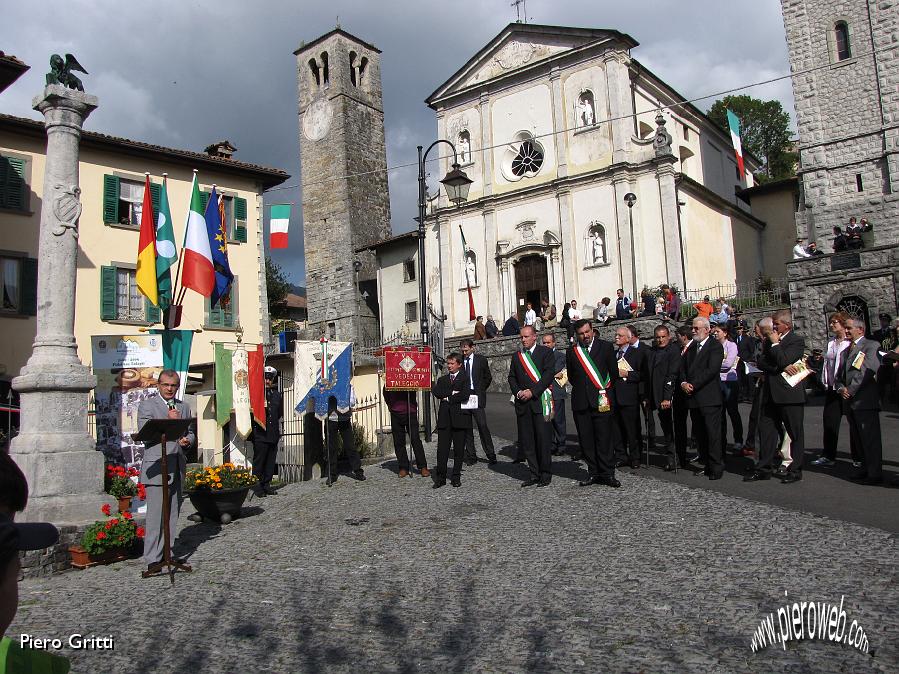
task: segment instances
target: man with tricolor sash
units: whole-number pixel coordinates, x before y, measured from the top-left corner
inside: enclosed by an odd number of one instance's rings
[[[576,418],[580,447],[588,467],[589,478],[579,483],[582,487],[601,483],[616,488],[621,484],[615,477],[612,441],[613,425],[613,399],[611,389],[618,377],[617,361],[611,344],[599,338],[589,320],[579,320],[574,325],[576,340],[567,352],[567,369],[569,381],[572,387],[571,396],[572,410]]]
[[[512,356],[508,378],[508,382],[513,396],[517,421],[519,447],[524,454],[531,472],[531,478],[522,483],[522,487],[549,485],[551,478],[551,421],[554,415],[551,385],[555,376],[553,351],[537,343],[537,334],[533,326],[524,326],[520,331],[522,349]]]

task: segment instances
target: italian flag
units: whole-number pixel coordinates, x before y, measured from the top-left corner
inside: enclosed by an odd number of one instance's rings
[[[159,306],[159,297],[156,270],[156,228],[154,222],[149,173],[145,178],[145,187],[142,206],[136,274],[135,276],[138,289],[153,305]]]
[[[740,122],[738,118],[729,108],[726,112],[732,142],[734,149],[739,172],[741,179],[745,178],[744,162],[740,134]]]
[[[185,238],[182,255],[183,268],[181,282],[182,287],[192,289],[205,297],[210,297],[215,287],[215,275],[206,223],[203,213],[203,206],[198,185],[196,172],[194,172],[190,206],[186,224]]]
[[[468,271],[468,255],[469,249],[467,245],[461,225],[459,225],[460,233],[462,238],[463,252],[463,267],[465,271],[465,277],[468,296],[469,308],[469,320],[472,321],[476,320],[477,315],[475,309]]]
[[[270,248],[275,249],[284,249],[288,248],[288,229],[291,209],[289,204],[277,204],[271,206],[270,219]]]

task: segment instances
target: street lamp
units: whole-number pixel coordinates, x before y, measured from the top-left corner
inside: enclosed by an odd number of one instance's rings
[[[459,207],[466,200],[472,180],[461,170],[455,146],[448,140],[438,139],[423,152],[423,147],[418,145],[418,184],[419,188],[418,215],[419,296],[419,313],[422,345],[427,346],[429,339],[429,319],[427,305],[425,250],[426,186],[425,167],[427,156],[434,147],[442,143],[449,145],[453,152],[452,170],[440,181],[445,187],[448,199]],[[431,403],[429,395],[424,395],[424,427],[426,440],[430,441],[432,436],[431,419]]]
[[[631,250],[632,272],[633,291],[632,298],[632,302],[637,302],[637,281],[636,272],[635,251],[634,230],[632,210],[637,198],[635,194],[629,192],[624,196],[624,200],[628,207]]]

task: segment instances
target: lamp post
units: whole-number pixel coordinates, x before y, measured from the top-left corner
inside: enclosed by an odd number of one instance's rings
[[[442,143],[449,145],[453,152],[452,170],[440,181],[445,187],[448,199],[453,203],[459,205],[465,201],[472,181],[460,168],[455,146],[448,140],[438,139],[423,152],[423,147],[418,145],[418,184],[419,188],[418,215],[419,301],[419,312],[422,346],[427,346],[429,339],[429,319],[427,305],[427,295],[425,253],[426,186],[425,173],[425,165],[428,154],[436,146]],[[424,412],[424,427],[426,440],[430,441],[432,436],[431,417],[431,403],[429,395],[425,395],[423,400]]]
[[[632,273],[633,291],[632,298],[632,302],[637,302],[637,283],[636,270],[635,251],[634,230],[632,210],[637,198],[635,194],[629,192],[624,196],[624,200],[628,207],[631,251]]]

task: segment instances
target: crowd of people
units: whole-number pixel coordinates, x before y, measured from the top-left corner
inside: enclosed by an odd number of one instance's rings
[[[864,217],[859,220],[854,215],[844,227],[833,226],[833,234],[832,251],[836,253],[864,248],[863,234],[873,230],[873,226]],[[794,259],[800,259],[823,255],[823,251],[818,248],[817,243],[813,241],[807,244],[805,238],[798,238],[792,252]]]
[[[714,303],[707,297],[694,306],[698,315],[688,324],[678,326],[666,320],[653,329],[652,344],[642,341],[635,324],[618,325],[612,342],[600,338],[594,324],[607,322],[582,318],[575,302],[568,304],[561,320],[574,316],[571,341],[564,350],[557,347],[552,329],[540,333],[533,317],[517,329],[523,347],[510,358],[508,381],[518,421],[517,461],[527,461],[531,476],[524,486],[549,484],[551,457],[565,448],[564,406],[570,399],[579,442],[573,458],[586,460],[589,476],[582,484],[618,485],[614,469],[626,466],[637,468],[646,463],[653,448],[663,456],[665,470],[687,469],[720,480],[728,451],[743,458],[747,483],[775,478],[786,484],[800,482],[805,461],[804,419],[809,385],[824,390],[823,452],[810,463],[825,470],[836,465],[836,446],[841,418],[848,419],[851,442],[852,478],[868,485],[882,481],[882,449],[879,416],[882,398],[894,394],[899,360],[899,322],[882,313],[880,329],[867,339],[865,322],[838,311],[829,318],[834,337],[824,352],[807,353],[805,338],[794,331],[790,310],[779,310],[752,325],[722,299]],[[472,411],[466,409],[466,401],[475,393],[481,422],[477,423],[482,439],[489,438],[483,406],[490,381],[488,366],[480,366],[476,375],[469,359],[476,348],[473,340],[463,340],[463,354],[449,354],[450,371],[433,389],[441,408],[438,428],[445,428],[436,481],[444,480],[451,445],[460,463],[474,461]],[[626,297],[620,289],[617,305],[622,320],[634,316]],[[738,403],[752,403],[748,423],[744,425]],[[484,447],[491,464],[497,460],[492,445]],[[459,484],[461,469],[453,474],[453,484]],[[656,432],[657,423],[663,435],[660,444]]]

